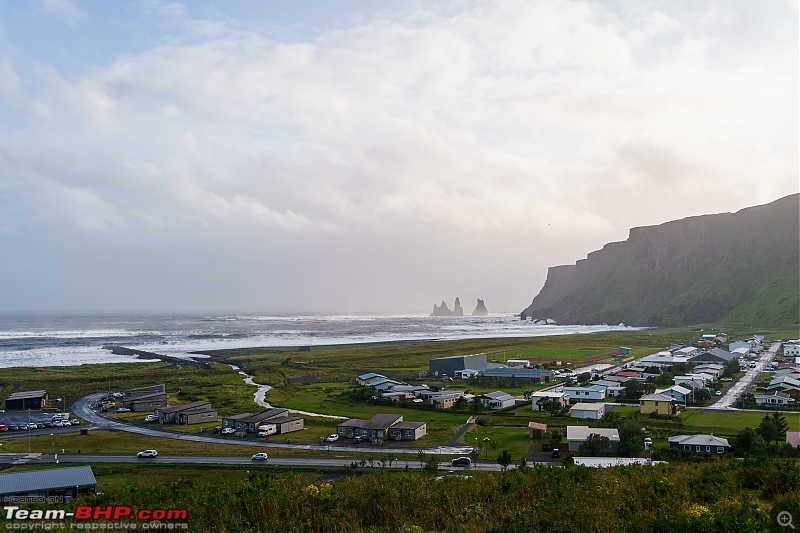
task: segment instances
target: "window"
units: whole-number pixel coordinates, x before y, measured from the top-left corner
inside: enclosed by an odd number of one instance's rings
[[[689,445],[684,445],[684,449],[690,451],[691,451],[691,446]]]
[[[710,446],[706,446],[706,452],[710,452],[711,448]]]
[[[719,454],[724,453],[724,447],[717,447],[717,453]]]

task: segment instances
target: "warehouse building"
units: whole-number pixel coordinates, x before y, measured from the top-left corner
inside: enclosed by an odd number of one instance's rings
[[[44,407],[48,396],[46,390],[35,390],[37,391],[17,392],[13,393],[5,400],[5,410],[40,410]]]
[[[81,495],[95,494],[97,483],[90,466],[75,467],[0,474],[0,500],[4,503],[12,503],[16,498],[29,497],[64,497],[75,498]]]
[[[485,352],[480,354],[464,355],[439,358],[433,359],[429,361],[429,375],[438,377],[443,376],[454,377],[456,371],[469,369],[482,370],[486,368],[488,364]]]

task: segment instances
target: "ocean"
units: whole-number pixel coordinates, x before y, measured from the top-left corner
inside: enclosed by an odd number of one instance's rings
[[[495,314],[485,317],[432,317],[420,315],[283,315],[237,314],[213,316],[185,315],[6,315],[0,315],[0,368],[64,366],[126,362],[146,362],[146,359],[112,354],[110,347],[119,346],[181,358],[194,358],[193,351],[259,347],[331,345],[388,341],[449,340],[475,338],[530,337],[635,329],[622,325],[537,325],[509,314]]]

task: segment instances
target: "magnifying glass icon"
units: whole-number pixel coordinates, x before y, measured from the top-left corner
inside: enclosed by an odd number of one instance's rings
[[[793,524],[793,517],[791,513],[787,511],[781,511],[777,516],[777,520],[778,524],[782,527],[788,527],[794,530],[796,528]]]

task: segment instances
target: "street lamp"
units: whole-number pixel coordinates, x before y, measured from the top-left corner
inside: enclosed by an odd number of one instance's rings
[[[483,439],[485,450],[486,448],[486,459],[488,462],[488,448],[490,439],[487,437]]]

